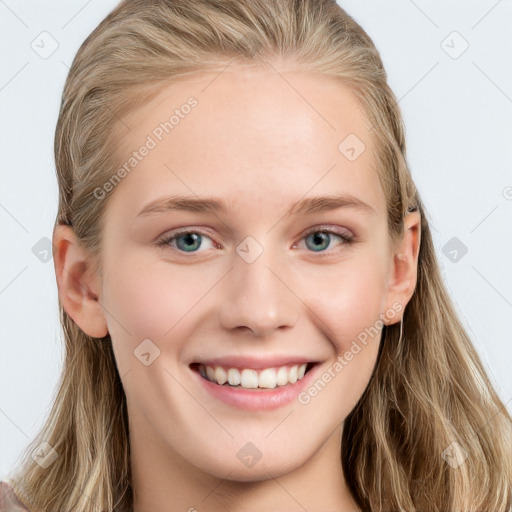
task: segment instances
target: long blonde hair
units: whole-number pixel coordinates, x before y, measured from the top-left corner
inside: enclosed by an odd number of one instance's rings
[[[360,26],[334,0],[124,0],[100,24],[79,48],[66,81],[55,136],[55,155],[60,197],[56,224],[70,224],[78,238],[92,254],[99,254],[101,243],[101,220],[108,197],[100,202],[93,192],[112,176],[120,164],[119,146],[123,131],[122,117],[159,91],[165,82],[194,71],[223,67],[234,60],[258,66],[284,56],[297,69],[332,77],[349,87],[362,106],[372,128],[381,185],[386,196],[389,232],[394,241],[402,237],[404,214],[415,209],[422,215],[417,287],[404,312],[402,340],[398,324],[384,327],[378,361],[367,389],[345,422],[340,457],[350,489],[363,511],[422,511],[505,512],[512,504],[512,420],[497,395],[455,311],[440,274],[425,210],[407,167],[403,120],[376,47]],[[65,360],[54,403],[42,431],[26,450],[10,480],[19,496],[35,511],[77,512],[132,511],[129,436],[126,400],[108,334],[103,340],[90,337],[83,332],[59,305],[65,345]],[[35,463],[30,454],[43,441],[59,453],[57,459],[46,469]],[[445,462],[444,452],[455,448],[463,450],[469,457],[456,468]]]

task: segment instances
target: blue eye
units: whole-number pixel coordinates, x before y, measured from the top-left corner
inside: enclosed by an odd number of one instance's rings
[[[157,245],[161,247],[165,246],[169,246],[176,249],[180,252],[189,253],[198,253],[200,248],[210,249],[213,248],[219,248],[219,245],[214,242],[211,237],[200,231],[183,230],[176,232],[157,241]],[[301,240],[306,240],[306,247],[313,252],[331,254],[325,250],[331,245],[333,235],[341,241],[341,245],[352,243],[354,237],[326,228],[313,228],[305,234]],[[210,241],[210,247],[205,248],[203,242],[205,239]]]
[[[197,250],[203,245],[202,241],[205,237],[213,242],[211,238],[201,232],[193,231],[180,231],[182,232],[175,233],[157,242],[158,246],[163,246],[168,245],[172,247],[176,246],[180,251],[187,252],[198,252]]]
[[[304,239],[306,242],[306,246],[314,252],[320,252],[324,253],[331,243],[333,235],[341,240],[341,244],[349,244],[353,242],[353,237],[345,234],[340,233],[331,229],[323,228],[315,228],[305,233]]]
[[[321,251],[327,249],[331,241],[330,237],[333,235],[331,233],[321,232],[315,232],[309,235],[305,238],[306,242],[306,246],[316,252]],[[311,244],[308,244],[308,241],[311,241]]]

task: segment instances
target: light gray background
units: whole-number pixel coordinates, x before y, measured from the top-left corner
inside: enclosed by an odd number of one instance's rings
[[[341,0],[340,4],[365,28],[380,50],[393,88],[402,108],[407,129],[408,157],[413,175],[429,213],[437,249],[447,285],[458,306],[462,318],[502,399],[512,410],[512,281],[511,277],[512,231],[512,30],[512,0],[495,1]],[[116,4],[113,0],[41,1],[0,0],[1,65],[0,70],[0,155],[1,159],[0,220],[2,232],[0,284],[1,339],[0,388],[0,479],[5,478],[21,450],[39,429],[51,402],[62,361],[56,287],[52,259],[44,263],[45,237],[50,238],[57,207],[57,187],[54,173],[53,138],[63,84],[74,55],[85,38]],[[463,257],[459,247],[445,246],[454,236],[469,249]]]

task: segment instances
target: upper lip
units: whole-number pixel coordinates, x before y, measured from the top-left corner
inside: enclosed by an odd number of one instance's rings
[[[213,367],[220,366],[224,368],[237,368],[260,369],[287,366],[300,365],[306,363],[314,363],[319,362],[312,358],[297,356],[284,355],[282,356],[265,357],[245,356],[231,356],[195,361],[195,364],[200,364]]]

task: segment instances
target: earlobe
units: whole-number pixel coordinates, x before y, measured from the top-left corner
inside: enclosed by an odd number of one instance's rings
[[[108,334],[108,326],[100,302],[101,283],[96,271],[95,262],[79,243],[71,227],[66,225],[57,225],[54,230],[53,237],[54,252],[53,257],[58,289],[59,299],[63,307],[68,314],[85,333],[92,337],[101,338]]]
[[[402,313],[413,294],[417,283],[417,275],[419,250],[421,241],[421,217],[419,211],[414,211],[407,214],[404,220],[404,236],[398,245],[392,256],[388,279],[388,288],[386,300],[386,308],[393,309],[393,305],[400,304]],[[394,320],[396,323],[397,319],[395,316]],[[401,316],[397,318],[400,321]]]

